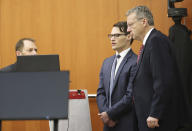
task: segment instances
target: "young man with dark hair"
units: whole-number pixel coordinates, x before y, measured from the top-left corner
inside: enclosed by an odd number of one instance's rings
[[[132,38],[127,30],[127,23],[125,22],[119,22],[115,24],[114,24],[111,32],[108,36],[111,41],[112,47],[113,50],[116,51],[116,54],[104,60],[100,73],[100,81],[99,86],[97,90],[97,97],[96,97],[99,110],[99,114],[98,114],[102,120],[104,124],[104,131],[137,131],[135,112],[135,111],[132,105],[132,88],[128,88],[130,83],[131,83],[130,80],[133,74],[132,71],[133,67],[136,65],[136,61],[137,57],[133,52],[131,49]]]

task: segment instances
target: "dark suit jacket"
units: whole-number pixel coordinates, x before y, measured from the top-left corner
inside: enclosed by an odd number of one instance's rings
[[[0,72],[15,72],[16,70],[16,63],[14,64],[12,64],[3,68],[0,69]]]
[[[178,104],[177,106],[179,96],[178,91],[177,80],[178,82],[176,71],[176,65],[175,65],[170,46],[170,42],[168,38],[160,32],[154,29],[153,29],[146,42],[146,44],[141,55],[136,72],[136,77],[135,75],[133,86],[134,84],[134,92],[133,90],[135,107],[138,121],[138,125],[141,131],[173,131],[177,128],[178,124]],[[147,128],[147,124],[146,122],[148,115],[159,119],[160,128],[152,129]]]
[[[132,90],[133,89],[129,88],[128,89],[129,79],[134,76],[131,72],[133,67],[136,63],[137,56],[130,50],[124,58],[121,63],[119,67],[116,75],[114,84],[115,86],[113,91],[112,92],[111,102],[112,104],[111,108],[109,108],[109,100],[110,80],[111,70],[112,66],[115,56],[112,56],[104,60],[101,70],[100,75],[100,80],[99,87],[97,91],[97,102],[99,110],[99,112],[103,112],[106,111],[111,119],[115,121],[118,121],[118,123],[114,128],[110,128],[106,126],[104,126],[104,131],[127,131],[127,130],[131,131],[135,131],[136,124],[135,121],[135,115],[134,110],[132,107]]]

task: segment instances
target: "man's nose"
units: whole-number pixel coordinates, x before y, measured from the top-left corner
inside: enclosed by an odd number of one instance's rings
[[[127,29],[127,32],[131,32],[131,28],[129,26]]]
[[[35,55],[37,55],[37,51],[35,50],[33,50],[32,54]]]

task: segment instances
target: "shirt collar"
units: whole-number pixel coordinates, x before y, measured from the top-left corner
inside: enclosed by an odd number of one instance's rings
[[[122,59],[123,58],[124,58],[126,54],[130,51],[131,48],[129,48],[125,50],[118,54],[118,52],[116,52],[116,55],[120,55]]]
[[[154,28],[153,28],[149,30],[145,36],[143,42],[144,47],[145,46],[147,38],[148,38],[151,32]]]

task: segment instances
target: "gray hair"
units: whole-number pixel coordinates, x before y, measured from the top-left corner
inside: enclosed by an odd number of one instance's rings
[[[126,16],[128,16],[133,13],[137,13],[136,14],[138,20],[141,19],[146,18],[148,20],[148,24],[151,26],[154,26],[154,22],[152,13],[151,12],[148,7],[144,6],[138,6],[129,10],[128,11],[126,14]]]

